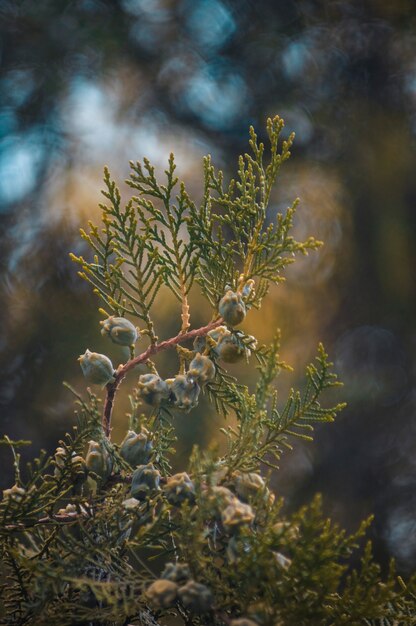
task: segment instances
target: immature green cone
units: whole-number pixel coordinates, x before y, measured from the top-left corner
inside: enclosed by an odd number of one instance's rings
[[[201,387],[214,379],[216,370],[213,361],[206,356],[202,355],[198,352],[192,361],[191,361],[187,375],[188,378],[191,378],[197,382]]]
[[[243,525],[251,524],[255,517],[254,513],[250,505],[242,503],[236,497],[223,511],[221,517],[224,528],[227,532],[232,533],[237,530]]]
[[[164,569],[161,575],[161,578],[169,580],[179,584],[183,584],[191,578],[191,575],[189,567],[187,563],[174,563],[170,562],[166,564]]]
[[[86,463],[88,470],[95,473],[102,480],[106,480],[111,474],[113,467],[113,461],[108,451],[102,443],[91,440],[89,443],[89,448],[86,457]]]
[[[194,613],[204,613],[212,609],[213,605],[213,598],[212,593],[208,587],[193,580],[189,580],[185,585],[179,588],[178,595],[181,602],[185,608]]]
[[[226,323],[230,326],[235,326],[240,324],[244,319],[246,315],[246,307],[241,295],[240,294],[229,289],[220,301],[218,308],[219,313]]]
[[[268,489],[261,475],[254,472],[245,473],[238,471],[233,473],[232,479],[237,496],[244,502],[249,502],[253,499],[258,499],[259,495],[266,504],[272,505],[275,499],[275,495]]]
[[[210,507],[210,511],[212,516],[219,520],[222,512],[230,503],[234,501],[235,497],[231,490],[225,487],[221,486],[213,486],[208,489],[204,494],[204,498],[205,498]]]
[[[192,503],[195,499],[195,488],[193,483],[186,471],[181,473],[178,473],[170,477],[168,477],[167,482],[163,489],[168,502],[179,507],[186,499]]]
[[[150,460],[153,445],[151,441],[149,441],[149,432],[143,428],[139,434],[133,431],[128,431],[120,447],[120,454],[124,460],[128,462],[133,467],[145,464]]]
[[[212,342],[208,341],[208,337],[216,343],[217,343],[225,336],[229,335],[230,333],[229,329],[226,326],[222,325],[208,332],[206,336],[196,337],[193,344],[193,349],[197,352],[203,353],[206,347],[210,347]]]
[[[184,375],[178,374],[174,379],[170,381],[170,388],[173,398],[174,405],[178,408],[188,412],[198,404],[198,399],[200,391],[200,386],[193,380]]]
[[[221,340],[224,336],[227,336],[231,334],[230,330],[225,326],[221,325],[212,330],[208,332],[207,336],[211,338],[213,341],[217,342]]]
[[[148,404],[154,407],[157,407],[161,404],[162,400],[169,398],[170,394],[170,390],[168,384],[159,377],[158,375],[149,373],[149,374],[140,375],[138,383],[138,392],[141,398]]]
[[[236,492],[238,497],[247,502],[251,498],[256,496],[259,491],[266,491],[266,486],[262,476],[254,472],[244,473],[239,471],[235,471],[232,476]]]
[[[206,346],[206,337],[204,336],[199,336],[194,339],[193,346],[194,350],[201,353],[205,350]]]
[[[224,481],[227,477],[229,473],[229,469],[228,466],[224,465],[218,465],[214,470],[210,477],[210,481],[212,485],[219,485],[224,482]]]
[[[163,579],[158,579],[148,587],[145,594],[150,604],[157,609],[166,609],[172,607],[176,601],[178,589],[177,584],[169,580]]]
[[[88,382],[105,386],[106,384],[114,381],[115,370],[110,359],[105,355],[93,352],[92,353],[88,348],[85,353],[78,358],[83,373]]]
[[[255,350],[257,343],[254,337],[248,336],[251,340],[249,348],[243,341],[243,335],[237,331],[237,333],[230,334],[221,338],[214,350],[220,359],[227,363],[234,363],[240,361],[245,358],[246,360],[250,357],[251,353],[250,347]]]
[[[111,316],[100,323],[103,327],[101,331],[101,335],[106,335],[115,343],[124,346],[131,346],[136,342],[139,337],[138,329],[128,320],[122,317]]]
[[[160,489],[160,472],[155,468],[153,464],[149,463],[149,464],[139,466],[132,474],[131,489],[130,493],[132,497],[141,500],[145,499],[147,495]]]

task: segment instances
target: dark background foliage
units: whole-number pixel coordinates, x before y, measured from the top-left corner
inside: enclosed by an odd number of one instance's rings
[[[52,450],[72,418],[72,400],[61,383],[64,378],[84,389],[75,357],[87,348],[112,352],[97,331],[96,302],[68,259],[67,251],[82,251],[77,227],[96,217],[104,162],[121,182],[128,174],[128,160],[148,156],[161,169],[170,150],[176,153],[179,169],[191,192],[198,198],[202,155],[210,152],[228,176],[234,171],[237,153],[246,150],[249,123],[261,130],[268,115],[280,114],[297,134],[293,157],[281,176],[276,209],[299,195],[302,201],[297,230],[324,239],[326,248],[289,270],[289,282],[273,292],[268,306],[249,320],[247,330],[266,341],[277,324],[283,332],[283,356],[300,371],[314,352],[318,339],[323,339],[346,385],[341,394],[349,404],[336,424],[319,429],[315,443],[302,446],[284,460],[275,481],[276,490],[286,496],[289,508],[310,500],[312,494],[322,490],[327,511],[349,529],[371,511],[377,516],[371,531],[378,558],[385,563],[394,554],[403,573],[413,570],[416,560],[416,457],[414,317],[416,295],[415,260],[416,7],[411,0],[310,1],[188,0],[49,0],[3,0],[0,4],[1,43],[0,116],[0,312],[1,432],[35,441],[26,458],[42,446]],[[188,455],[193,441],[210,442],[222,420],[207,411],[207,415],[178,417],[181,452]],[[1,453],[3,487],[11,481],[8,453]],[[156,316],[163,321],[172,304],[161,299]],[[164,337],[178,330],[165,321],[158,329]],[[203,308],[196,307],[193,321],[204,323]],[[282,377],[282,394],[295,381]],[[126,428],[121,413],[115,430]],[[241,373],[249,382],[249,368]]]

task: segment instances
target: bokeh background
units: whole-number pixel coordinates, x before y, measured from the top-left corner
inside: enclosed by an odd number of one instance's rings
[[[377,516],[370,532],[378,559],[385,565],[392,554],[405,575],[416,566],[415,272],[416,134],[416,4],[411,0],[177,0],[2,0],[0,7],[0,303],[0,432],[35,442],[22,456],[29,458],[42,446],[51,451],[73,420],[73,399],[61,383],[64,379],[85,390],[76,357],[87,348],[108,353],[116,362],[124,356],[98,334],[97,300],[79,278],[67,252],[84,253],[77,229],[98,217],[103,164],[108,164],[120,185],[128,175],[128,161],[149,157],[160,171],[171,149],[176,153],[179,174],[196,200],[200,197],[201,159],[208,152],[229,177],[235,169],[237,154],[246,150],[248,125],[254,124],[262,136],[266,117],[279,113],[297,136],[292,158],[282,171],[272,208],[285,208],[297,195],[302,199],[295,233],[300,237],[312,234],[325,241],[325,248],[290,267],[287,283],[274,290],[265,309],[249,316],[245,329],[267,342],[276,326],[283,330],[282,356],[296,368],[296,375],[281,374],[282,399],[289,386],[302,384],[302,372],[322,339],[346,385],[338,396],[349,404],[335,424],[318,428],[314,444],[299,445],[284,457],[274,481],[276,491],[286,497],[288,510],[308,501],[317,490],[324,494],[325,511],[350,530],[369,512]],[[209,445],[223,421],[206,405],[195,413],[177,418],[182,465],[195,441]],[[162,297],[157,306],[158,333],[165,337],[178,329],[171,302]],[[1,450],[1,487],[9,486],[11,478],[9,452]],[[120,411],[116,415],[116,438],[123,435],[127,420]],[[206,322],[195,294],[194,324]],[[242,370],[243,380],[250,382],[250,369]]]

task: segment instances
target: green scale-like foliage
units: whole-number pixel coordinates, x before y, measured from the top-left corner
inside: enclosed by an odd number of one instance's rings
[[[280,332],[269,346],[261,346],[240,327],[252,307],[259,308],[270,287],[283,281],[282,272],[298,253],[306,254],[322,245],[312,237],[300,243],[290,235],[298,200],[283,213],[272,216],[268,204],[282,163],[288,159],[294,135],[280,143],[283,121],[277,117],[267,121],[268,151],[250,128],[250,153],[239,158],[237,176],[225,185],[223,174],[205,157],[202,201],[197,206],[175,175],[174,155],[170,156],[162,185],[149,161],[132,163],[128,184],[136,194],[123,205],[119,189],[105,169],[101,226],[90,225],[81,235],[92,251],[92,259],[72,255],[82,278],[89,282],[103,303],[103,335],[130,348],[130,358],[115,370],[107,357],[87,351],[79,360],[86,378],[102,386],[103,400],[89,388],[85,397],[68,386],[77,401],[77,424],[50,457],[44,453],[26,468],[21,468],[19,450],[27,441],[0,440],[11,452],[16,484],[5,491],[0,506],[0,619],[3,624],[90,624],[163,626],[174,616],[177,624],[215,626],[336,626],[340,625],[395,626],[416,624],[416,579],[405,582],[395,574],[393,562],[385,579],[372,557],[370,542],[362,546],[369,519],[351,536],[323,516],[320,497],[290,516],[285,515],[283,501],[272,494],[267,484],[285,449],[290,449],[298,439],[311,440],[315,424],[332,421],[345,404],[325,402],[325,391],[340,385],[322,344],[314,361],[307,366],[304,385],[282,402],[275,386],[280,371],[292,369],[279,358]],[[175,418],[178,412],[196,413],[201,392],[226,420],[220,434],[225,440],[224,452],[194,450],[187,466],[182,459],[180,473],[172,475],[171,462],[175,454]],[[130,393],[129,431],[121,443],[111,439],[111,421],[119,387],[130,370],[137,374]],[[178,301],[178,335],[160,338],[153,313],[161,289],[168,289]],[[204,327],[192,328],[188,297],[192,288],[199,288],[209,307]],[[227,363],[245,359],[253,371],[251,388],[240,384],[229,372]],[[179,367],[164,381],[156,369],[166,351],[175,348]],[[352,570],[350,558],[360,550],[361,565]]]

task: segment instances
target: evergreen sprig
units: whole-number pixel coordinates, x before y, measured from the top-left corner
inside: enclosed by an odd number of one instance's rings
[[[292,449],[289,439],[297,437],[311,442],[315,423],[332,422],[339,411],[346,407],[345,403],[338,403],[333,406],[325,407],[320,404],[320,397],[325,389],[341,385],[336,376],[331,370],[332,365],[321,343],[318,347],[317,366],[312,363],[306,368],[306,384],[303,392],[291,389],[287,401],[280,410],[277,390],[273,389],[273,381],[282,368],[287,369],[287,364],[279,360],[279,336],[277,335],[269,350],[265,364],[259,367],[259,377],[255,394],[250,394],[247,388],[240,389],[235,385],[229,387],[229,395],[233,399],[228,401],[236,408],[237,427],[229,425],[221,430],[227,437],[228,448],[223,462],[234,469],[257,470],[260,462],[277,469],[276,463],[280,458],[284,448]]]
[[[277,213],[275,223],[268,224],[269,215],[268,210],[270,196],[281,166],[289,158],[294,136],[293,132],[283,143],[279,154],[279,138],[285,122],[277,116],[267,122],[267,131],[270,144],[270,156],[268,164],[264,163],[265,145],[258,142],[254,129],[250,127],[250,146],[253,152],[239,157],[237,178],[224,185],[224,177],[221,171],[216,172],[209,156],[204,159],[204,196],[200,207],[191,204],[189,226],[191,240],[200,250],[200,260],[197,279],[205,295],[214,307],[227,284],[237,288],[251,279],[258,279],[257,288],[247,302],[252,306],[259,307],[262,299],[267,293],[269,283],[277,284],[283,280],[281,271],[294,260],[293,256],[297,253],[307,254],[308,250],[315,250],[323,244],[312,237],[303,242],[296,241],[289,233],[293,225],[293,219],[299,200],[295,200],[285,214]]]
[[[165,172],[167,181],[166,185],[158,185],[155,175],[155,168],[144,158],[144,171],[140,162],[130,164],[132,171],[130,180],[126,181],[129,186],[140,191],[140,196],[132,198],[136,205],[142,223],[150,254],[158,260],[159,268],[165,284],[182,304],[182,330],[186,331],[189,326],[189,307],[186,300],[193,283],[198,262],[198,255],[196,246],[186,238],[187,215],[191,204],[191,200],[186,192],[184,182],[180,183],[179,191],[174,198],[173,193],[179,179],[175,175],[176,166],[173,153],[169,156],[168,168]],[[162,205],[159,209],[147,196],[153,198]]]
[[[19,450],[27,441],[0,438],[0,444],[9,449],[16,483],[4,491],[0,507],[0,622],[9,625],[124,625],[165,626],[172,617],[186,626],[335,626],[341,625],[412,626],[416,613],[416,577],[404,582],[392,564],[386,577],[373,559],[370,543],[360,547],[370,519],[349,535],[323,515],[320,496],[290,516],[285,513],[284,503],[269,490],[269,479],[284,451],[301,439],[310,441],[316,424],[332,422],[345,403],[328,404],[324,394],[340,384],[321,343],[316,358],[306,369],[305,383],[300,390],[291,389],[287,400],[282,402],[275,386],[279,373],[292,370],[280,357],[280,331],[269,346],[257,346],[256,338],[237,328],[254,306],[259,308],[270,286],[283,280],[282,272],[296,253],[306,254],[321,245],[313,237],[298,243],[291,234],[297,202],[271,220],[270,199],[281,165],[288,159],[294,135],[280,142],[283,121],[278,116],[267,121],[268,150],[250,128],[250,153],[239,157],[237,176],[225,185],[223,172],[215,170],[208,156],[204,161],[204,186],[202,201],[197,207],[176,177],[174,157],[170,155],[162,184],[149,160],[132,163],[128,185],[139,193],[123,204],[120,191],[105,169],[101,226],[92,224],[80,235],[91,249],[92,259],[72,255],[82,275],[104,303],[102,333],[116,344],[130,348],[130,358],[115,369],[107,356],[87,351],[78,359],[88,382],[105,388],[104,401],[88,388],[85,397],[67,385],[75,397],[77,424],[63,439],[52,456],[44,452],[22,469]],[[225,451],[194,449],[188,463],[175,455],[177,412],[195,412],[202,392],[224,419]],[[179,303],[177,336],[159,340],[152,317],[160,288],[169,289]],[[112,416],[118,390],[130,372],[139,376],[130,395],[129,428],[122,442],[112,440]],[[205,326],[192,329],[188,296],[196,282],[209,304]],[[157,370],[159,359],[171,349],[177,350],[178,372],[164,381]],[[240,384],[227,365],[240,360],[253,370],[250,386]],[[361,553],[360,567],[351,568],[351,557]],[[129,318],[139,319],[138,330]],[[136,357],[137,342],[143,346]]]

